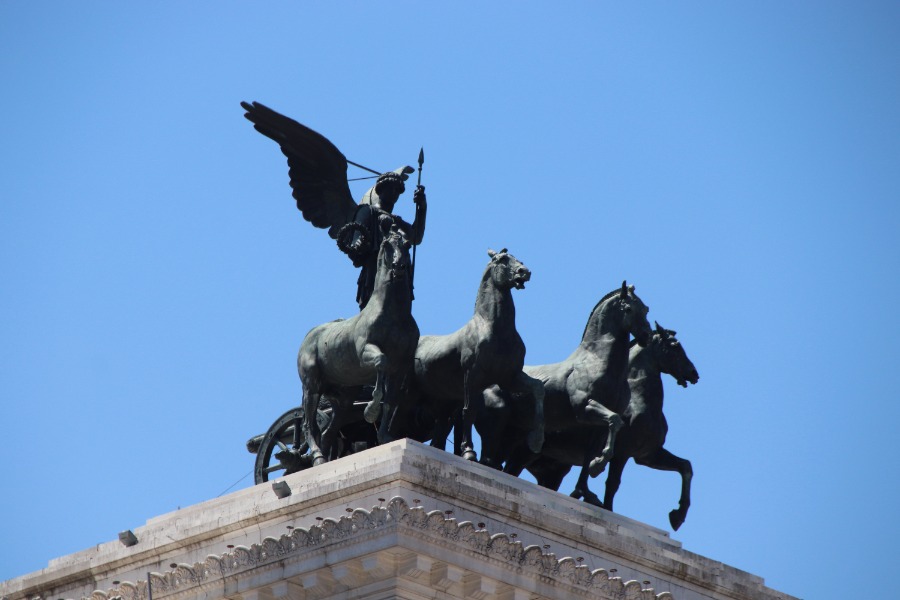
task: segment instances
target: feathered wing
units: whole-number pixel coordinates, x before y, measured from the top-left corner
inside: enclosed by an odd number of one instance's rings
[[[250,103],[242,102],[241,106],[246,110],[245,117],[254,124],[256,130],[278,143],[288,160],[290,184],[297,206],[304,218],[318,228],[327,228],[330,236],[335,239],[341,227],[353,219],[357,206],[352,198],[347,179],[347,162],[345,157],[332,143],[319,133],[257,102]]]

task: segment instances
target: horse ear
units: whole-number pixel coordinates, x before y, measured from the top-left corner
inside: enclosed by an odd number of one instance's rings
[[[490,258],[493,259],[497,253],[494,250],[490,249],[489,248],[487,252]]]
[[[661,335],[665,335],[666,330],[660,326],[658,322],[654,321],[656,332]]]
[[[503,254],[508,253],[508,252],[507,248],[503,247],[499,253],[499,254]]]
[[[625,279],[624,281],[623,279],[622,287],[620,291],[620,297],[622,298],[626,298],[627,296],[628,290]]]

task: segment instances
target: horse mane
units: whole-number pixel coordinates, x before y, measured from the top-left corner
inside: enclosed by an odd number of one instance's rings
[[[596,312],[601,305],[615,295],[621,293],[621,287],[610,292],[605,295],[600,299],[592,310],[590,314],[584,329],[582,337],[583,342],[589,326]]]
[[[509,254],[506,248],[504,248],[490,256],[490,259],[486,265],[479,281],[479,294],[476,294],[475,305],[474,311],[475,309],[477,312],[481,284],[484,282],[485,278],[497,262],[498,262],[497,257]]]

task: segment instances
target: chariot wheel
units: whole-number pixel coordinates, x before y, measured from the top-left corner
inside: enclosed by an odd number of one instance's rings
[[[313,462],[303,428],[305,417],[302,407],[297,407],[286,412],[276,420],[262,437],[257,450],[254,471],[254,479],[256,484],[267,482],[268,480],[300,471],[312,466]],[[330,409],[317,411],[317,420],[322,431],[326,428],[332,417]]]

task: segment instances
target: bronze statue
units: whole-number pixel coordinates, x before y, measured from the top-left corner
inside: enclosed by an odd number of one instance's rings
[[[669,520],[673,530],[678,530],[685,520],[690,504],[690,488],[693,471],[690,461],[674,455],[664,448],[668,426],[663,411],[663,401],[664,393],[661,373],[666,373],[675,378],[678,385],[686,388],[688,383],[695,384],[699,381],[699,375],[673,330],[664,329],[656,322],[656,331],[647,347],[633,347],[630,354],[628,382],[630,390],[629,405],[622,414],[625,424],[616,440],[615,451],[610,463],[603,506],[608,510],[613,511],[613,498],[620,485],[622,472],[629,458],[633,457],[636,463],[653,469],[679,472],[682,479],[682,488],[678,508],[669,512]]]
[[[683,523],[690,504],[691,464],[663,449],[668,426],[662,411],[662,372],[672,374],[681,386],[698,382],[698,374],[672,332],[657,326],[654,336],[646,318],[648,309],[627,284],[602,297],[589,316],[580,344],[565,361],[548,365],[524,367],[525,346],[516,328],[512,288],[522,289],[532,273],[505,249],[493,253],[480,281],[473,317],[454,334],[422,337],[411,313],[416,247],[424,237],[427,206],[421,175],[424,153],[419,154],[419,180],[413,196],[417,214],[411,224],[392,213],[413,168],[406,166],[383,174],[348,160],[331,142],[313,130],[258,103],[240,103],[257,131],[277,142],[287,158],[292,194],[304,219],[326,230],[360,270],[357,293],[360,314],[314,327],[305,337],[298,356],[298,370],[303,386],[303,406],[287,411],[262,435],[249,439],[247,448],[258,455],[254,471],[257,484],[280,472],[292,473],[404,435],[444,449],[450,430],[455,429],[454,452],[469,460],[476,460],[471,428],[477,424],[482,440],[482,463],[516,475],[527,467],[542,485],[556,489],[572,465],[582,467],[572,496],[611,509],[628,458],[655,469],[678,470],[683,479],[679,507],[668,515],[675,530]],[[376,173],[378,179],[358,204],[351,197],[347,176],[348,164]],[[604,503],[588,488],[588,476],[595,477],[610,464]]]
[[[358,281],[357,301],[362,311],[374,290],[377,255],[382,241],[382,222],[397,226],[413,245],[418,245],[424,236],[427,205],[424,187],[419,184],[414,193],[417,217],[411,225],[393,213],[394,205],[405,190],[404,182],[415,169],[408,166],[381,174],[376,183],[365,195],[359,205],[352,199],[347,178],[348,163],[375,172],[350,161],[325,137],[309,128],[257,102],[250,103],[242,102],[241,106],[246,110],[245,117],[253,123],[256,130],[278,143],[288,160],[290,183],[292,194],[304,219],[312,223],[315,227],[328,229],[328,233],[361,271]],[[420,174],[423,157],[420,153]]]
[[[663,448],[668,428],[663,411],[663,385],[661,373],[670,374],[682,388],[698,382],[699,375],[674,332],[663,328],[657,322],[655,331],[648,345],[642,347],[632,341],[629,360],[628,385],[628,405],[622,413],[624,423],[616,438],[613,456],[609,464],[604,501],[600,504],[594,493],[584,492],[585,500],[613,511],[613,500],[621,482],[621,474],[630,457],[637,463],[659,470],[678,471],[682,479],[682,488],[678,508],[669,512],[669,521],[674,531],[683,524],[690,504],[691,462],[672,454]],[[527,469],[541,486],[557,490],[572,466],[580,466],[585,446],[591,443],[591,432],[585,429],[573,431],[548,432],[540,457],[529,463]]]
[[[326,323],[312,329],[303,340],[298,356],[298,370],[303,387],[304,430],[313,466],[320,464],[332,456],[331,447],[348,411],[364,386],[374,384],[373,398],[366,409],[367,420],[373,423],[384,402],[390,406],[382,417],[378,438],[379,443],[385,443],[393,412],[399,403],[400,386],[412,363],[419,337],[419,329],[411,313],[411,304],[409,243],[398,226],[382,221],[381,226],[385,228],[379,248],[373,294],[360,313],[348,319]],[[320,433],[317,418],[320,400],[324,394],[331,398],[334,416],[327,430]]]
[[[539,451],[543,442],[543,388],[539,382],[523,372],[525,346],[515,327],[515,309],[511,290],[524,288],[531,275],[530,270],[503,248],[500,252],[488,251],[490,259],[479,284],[473,317],[460,329],[447,336],[421,336],[415,355],[415,394],[434,417],[434,429],[430,436],[432,445],[443,449],[451,426],[456,426],[458,442],[454,442],[455,450],[466,459],[475,460],[477,456],[472,442],[471,431],[485,388],[498,384],[501,389],[525,394],[529,398],[533,416],[527,437],[527,447],[534,452]]]
[[[624,281],[622,287],[604,296],[591,312],[580,344],[566,360],[554,364],[524,367],[526,374],[541,381],[544,386],[545,431],[549,434],[557,432],[572,435],[581,432],[588,437],[588,443],[581,446],[577,463],[582,467],[574,497],[584,495],[586,501],[599,505],[599,499],[588,490],[587,477],[599,475],[612,457],[617,432],[624,424],[620,414],[627,405],[626,383],[630,335],[634,336],[639,344],[647,344],[652,332],[646,317],[648,308]],[[527,400],[494,387],[484,393],[485,412],[478,428],[483,444],[483,453],[495,456],[494,462],[505,462],[504,471],[517,475],[539,457],[515,442],[517,435],[511,435],[521,404]],[[606,443],[601,452],[600,446],[605,438]]]

